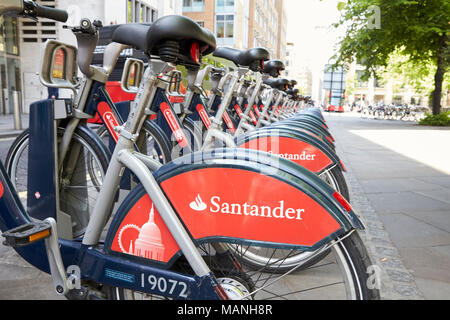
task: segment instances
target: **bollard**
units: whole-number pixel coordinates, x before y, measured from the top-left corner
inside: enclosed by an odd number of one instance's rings
[[[21,116],[20,109],[19,93],[18,91],[14,91],[12,92],[13,104],[14,124],[15,131],[16,130],[22,130]]]

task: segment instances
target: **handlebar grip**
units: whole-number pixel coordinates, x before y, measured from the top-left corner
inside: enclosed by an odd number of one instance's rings
[[[63,22],[63,23],[67,21],[68,17],[68,15],[67,11],[43,6],[36,4],[36,10],[35,8],[36,16],[39,17],[46,18],[57,21]]]

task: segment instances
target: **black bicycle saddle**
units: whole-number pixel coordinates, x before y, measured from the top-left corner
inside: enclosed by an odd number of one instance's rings
[[[283,62],[280,60],[271,60],[264,63],[264,68],[262,72],[276,78],[279,76],[280,76],[281,71],[285,70],[285,66]]]
[[[112,41],[123,44],[130,45],[150,55],[159,56],[163,61],[189,65],[200,65],[201,55],[206,55],[212,53],[216,48],[216,40],[213,34],[208,30],[199,26],[195,21],[187,17],[178,15],[171,15],[160,18],[150,25],[146,24],[125,24],[118,27],[113,34]]]
[[[237,66],[248,67],[253,71],[257,72],[263,69],[263,62],[269,60],[270,56],[269,52],[263,48],[255,48],[247,50],[243,50],[227,47],[218,47],[213,54],[213,56],[226,59],[235,63]]]
[[[293,96],[297,96],[299,91],[299,89],[295,88],[296,89],[290,89],[286,91],[288,92],[285,92],[289,95]]]
[[[288,84],[289,86],[290,81],[286,79],[266,79],[268,80],[264,80],[264,84],[268,85],[273,88],[276,89],[284,91],[288,89]]]

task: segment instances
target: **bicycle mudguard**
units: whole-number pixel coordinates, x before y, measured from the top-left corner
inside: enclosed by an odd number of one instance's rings
[[[322,141],[312,136],[308,133],[287,129],[280,127],[268,127],[263,129],[247,133],[236,138],[236,145],[241,148],[258,150],[274,154],[286,159],[293,161],[313,172],[319,174],[336,166],[345,172],[346,170],[335,151]]]
[[[335,146],[333,141],[329,135],[326,135],[315,127],[311,126],[310,124],[304,123],[300,123],[293,121],[283,121],[272,124],[270,127],[264,127],[258,130],[262,130],[266,128],[282,128],[289,129],[302,132],[307,133],[320,140],[323,142],[333,150],[335,150]]]
[[[321,128],[323,131],[328,133],[328,135],[331,135],[328,127],[324,122],[313,116],[306,114],[300,114],[285,120],[288,120],[301,123],[308,123],[318,128]]]
[[[119,257],[109,255],[91,246],[83,246],[80,240],[71,241],[59,239],[59,245],[64,267],[74,266],[79,267],[81,278],[111,286],[116,286],[127,289],[170,297],[177,299],[210,300],[220,299],[214,288],[217,284],[210,274],[201,278],[196,276],[186,275],[171,271],[162,269],[157,266],[151,266],[146,263],[138,263]],[[0,161],[0,231],[7,231],[31,223],[31,219],[25,212],[20,200],[17,196],[4,168]],[[43,272],[50,273],[50,268],[44,241],[38,241],[27,246],[13,248],[17,253],[30,264]],[[150,277],[160,285],[154,286],[150,281]]]
[[[306,109],[308,110],[304,110],[299,114],[302,115],[306,115],[310,117],[314,118],[322,122],[326,125],[326,121],[322,113],[319,109]]]
[[[285,123],[301,125],[306,125],[310,127],[315,129],[315,130],[320,132],[324,135],[334,139],[331,134],[329,130],[323,127],[320,122],[313,120],[315,119],[304,117],[301,117],[297,118],[289,118],[278,122],[281,123]]]
[[[352,209],[322,180],[307,170],[290,162],[268,154],[250,150],[224,149],[208,153],[196,153],[176,160],[158,170],[154,175],[181,221],[197,244],[212,242],[242,243],[274,248],[306,250],[315,250],[354,228],[362,226]],[[139,261],[143,259],[168,268],[180,254],[179,248],[143,187],[139,186],[126,199],[114,218],[105,241],[105,249],[108,254],[121,256]]]

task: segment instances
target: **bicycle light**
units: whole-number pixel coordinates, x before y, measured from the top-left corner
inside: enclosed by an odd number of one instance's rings
[[[195,42],[191,44],[190,52],[192,60],[197,63],[199,64],[200,62],[200,51],[199,44],[196,42]]]

